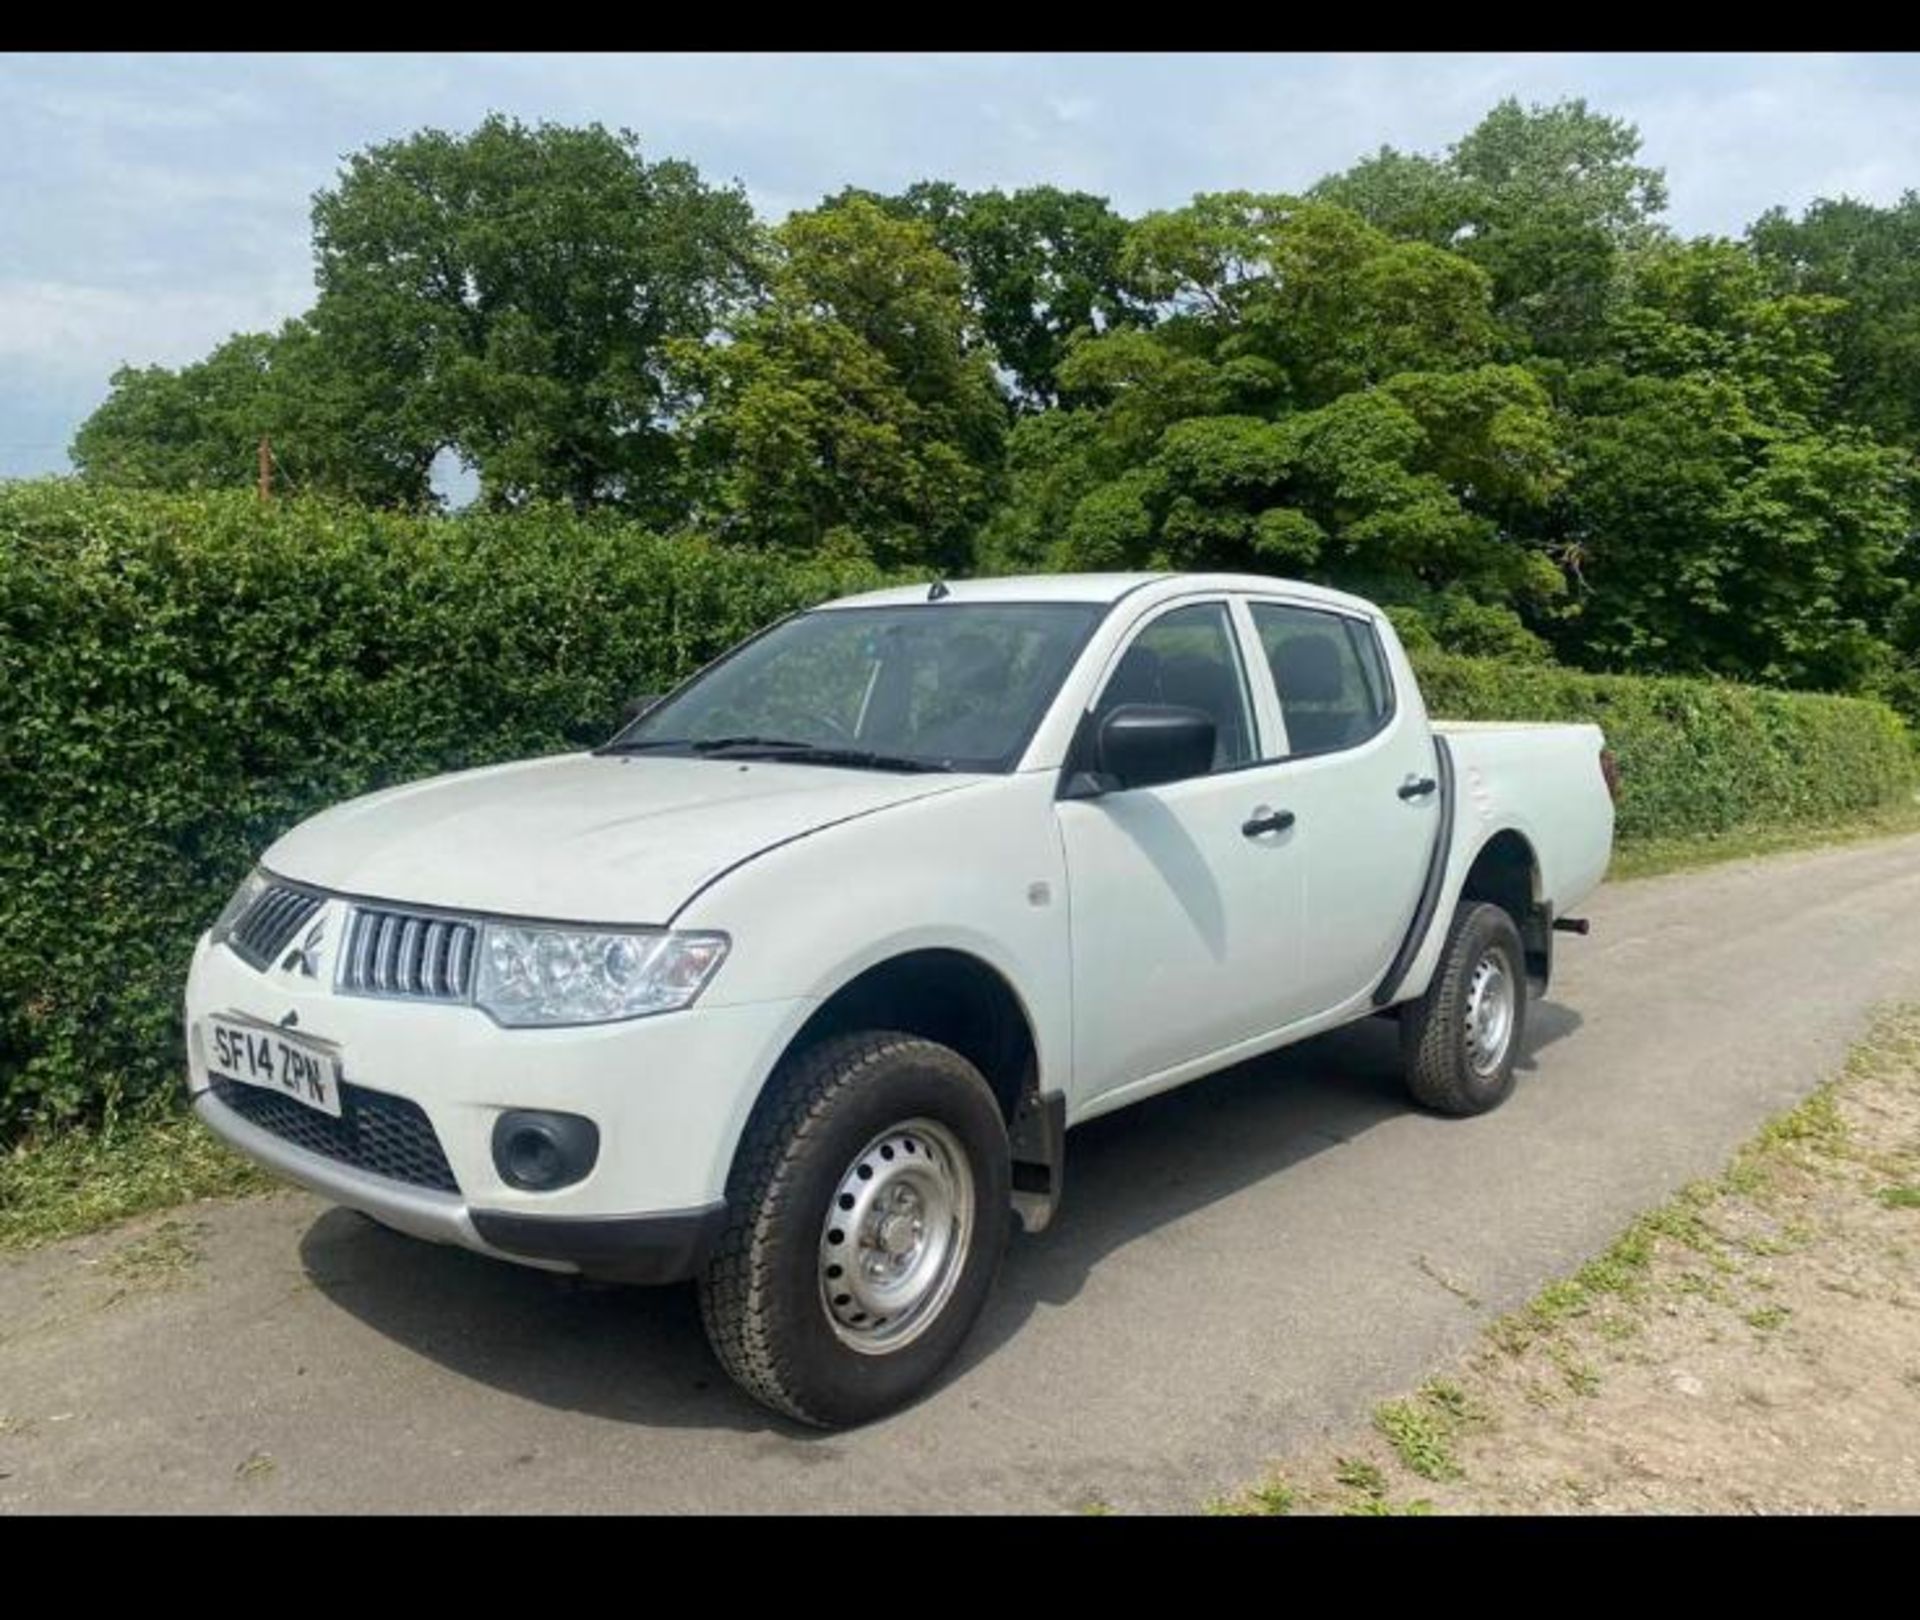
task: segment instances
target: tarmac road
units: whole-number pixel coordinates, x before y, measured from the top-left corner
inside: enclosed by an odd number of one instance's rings
[[[1452,1122],[1414,1112],[1399,1092],[1392,1026],[1375,1020],[1097,1121],[1071,1135],[1065,1209],[1044,1237],[1015,1237],[997,1293],[954,1374],[917,1407],[858,1432],[817,1436],[771,1417],[736,1392],[708,1359],[690,1290],[607,1290],[409,1241],[302,1194],[195,1207],[0,1263],[0,1510],[1073,1511],[1095,1497],[1123,1510],[1186,1510],[1251,1480],[1274,1455],[1364,1423],[1372,1406],[1466,1345],[1483,1323],[1602,1248],[1634,1214],[1722,1162],[1763,1119],[1798,1100],[1832,1069],[1880,999],[1920,996],[1920,838],[1903,838],[1604,888],[1589,907],[1591,937],[1562,937],[1553,996],[1532,1010],[1531,1053],[1514,1099],[1486,1119]]]

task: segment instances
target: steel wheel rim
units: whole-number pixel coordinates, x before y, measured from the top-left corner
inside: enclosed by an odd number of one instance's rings
[[[1468,1061],[1475,1074],[1485,1078],[1497,1072],[1504,1061],[1514,1033],[1516,1004],[1516,983],[1503,953],[1496,948],[1487,950],[1476,964],[1469,979],[1465,1017],[1465,1033]]]
[[[974,1229],[974,1194],[970,1160],[956,1136],[940,1123],[920,1117],[882,1130],[852,1159],[835,1187],[822,1225],[818,1264],[821,1302],[829,1323],[842,1343],[863,1354],[890,1354],[916,1339],[938,1318],[963,1272]]]

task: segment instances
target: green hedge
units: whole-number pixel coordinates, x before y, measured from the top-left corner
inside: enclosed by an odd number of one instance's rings
[[[309,501],[260,506],[250,495],[163,496],[92,491],[66,480],[0,486],[0,1143],[32,1121],[65,1119],[176,1082],[181,1042],[177,1008],[192,943],[261,848],[303,817],[343,797],[442,770],[581,746],[608,736],[627,697],[668,684],[783,611],[877,582],[863,565],[790,564],[555,511],[452,520],[398,516]]]
[[[1707,680],[1586,674],[1554,666],[1520,666],[1426,654],[1415,660],[1429,712],[1438,717],[1472,720],[1592,721],[1601,725],[1622,769],[1616,835],[1623,843],[1662,837],[1710,837],[1781,824],[1838,822],[1902,799],[1914,790],[1915,758],[1910,736],[1892,710],[1873,700],[1775,691]]]
[[[259,850],[303,816],[349,795],[446,769],[580,746],[606,736],[628,696],[665,685],[784,610],[878,582],[864,564],[783,561],[552,510],[455,519],[406,517],[311,501],[261,506],[245,493],[183,496],[107,492],[51,481],[0,486],[0,1143],[26,1126],[100,1111],[177,1081],[180,991],[192,943]],[[1737,822],[1836,817],[1895,796],[1906,783],[1907,744],[1888,711],[1870,703],[1422,658],[1434,712],[1465,717],[1599,718],[1627,773],[1621,835],[1727,830]]]

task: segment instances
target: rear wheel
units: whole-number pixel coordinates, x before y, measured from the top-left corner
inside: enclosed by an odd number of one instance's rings
[[[1524,950],[1515,922],[1503,908],[1484,902],[1463,902],[1455,911],[1443,954],[1425,996],[1406,1007],[1401,1020],[1401,1049],[1407,1084],[1416,1101],[1441,1112],[1463,1117],[1488,1111],[1505,1100],[1514,1087],[1514,1066],[1524,1036],[1527,996]]]
[[[802,1422],[829,1427],[863,1422],[907,1402],[926,1387],[956,1352],[983,1306],[1009,1233],[1009,1148],[999,1104],[976,1068],[946,1046],[899,1033],[865,1032],[830,1039],[807,1051],[777,1076],[747,1131],[728,1187],[729,1221],[699,1289],[709,1342],[728,1373],[754,1398]]]

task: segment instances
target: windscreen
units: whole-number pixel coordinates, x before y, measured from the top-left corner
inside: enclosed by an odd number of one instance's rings
[[[1093,603],[940,603],[815,610],[789,619],[736,650],[619,734],[614,748],[701,752],[734,738],[743,746],[790,744],[883,756],[932,768],[1001,771],[1013,767],[1102,610]]]

